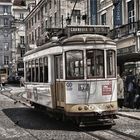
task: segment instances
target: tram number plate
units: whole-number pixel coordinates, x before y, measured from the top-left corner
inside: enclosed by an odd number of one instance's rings
[[[82,92],[87,91],[89,90],[89,84],[78,84],[78,91],[84,91]]]

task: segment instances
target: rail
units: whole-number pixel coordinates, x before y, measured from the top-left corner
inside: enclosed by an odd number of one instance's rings
[[[1,84],[0,85],[0,93],[7,92],[9,93],[13,90],[11,88],[4,86]]]

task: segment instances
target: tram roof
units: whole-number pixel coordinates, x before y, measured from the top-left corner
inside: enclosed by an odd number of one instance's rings
[[[94,43],[99,44],[108,44],[115,45],[115,42],[111,39],[105,36],[96,34],[77,34],[79,35],[74,35],[65,39],[62,41],[62,45],[68,45],[79,44],[83,43],[88,44],[92,43],[96,44]]]
[[[49,48],[56,46],[60,46],[73,45],[88,44],[106,44],[115,45],[116,43],[111,39],[105,36],[96,34],[77,34],[79,35],[74,35],[66,38],[62,38],[58,41],[54,42],[49,42],[35,49],[31,50],[27,52],[26,52],[25,56],[29,55],[38,51]]]

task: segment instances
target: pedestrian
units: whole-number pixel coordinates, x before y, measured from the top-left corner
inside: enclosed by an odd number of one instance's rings
[[[123,80],[118,73],[117,80],[117,91],[118,103],[118,107],[121,108],[123,107],[124,99],[124,84]]]
[[[21,75],[20,82],[20,87],[23,86],[24,86],[24,79]]]
[[[134,99],[134,108],[139,109],[140,105],[140,79],[138,79],[136,86],[136,93]]]
[[[127,92],[128,101],[127,99],[128,103],[128,107],[133,108],[134,106],[134,100],[136,89],[136,79],[134,75],[133,74],[132,70],[130,70],[126,78],[126,82]]]

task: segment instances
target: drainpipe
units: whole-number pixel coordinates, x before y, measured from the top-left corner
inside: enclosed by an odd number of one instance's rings
[[[136,10],[138,15],[136,16],[138,17],[137,20],[137,35],[136,33],[137,37],[137,52],[139,52],[140,50],[140,31],[139,28],[140,30],[140,26],[139,23],[140,25],[139,18],[140,18],[139,15],[140,17],[139,12],[140,12],[139,9],[140,11],[139,7],[139,3],[140,5],[139,0],[135,1],[137,2],[136,8],[138,8],[137,10]]]

